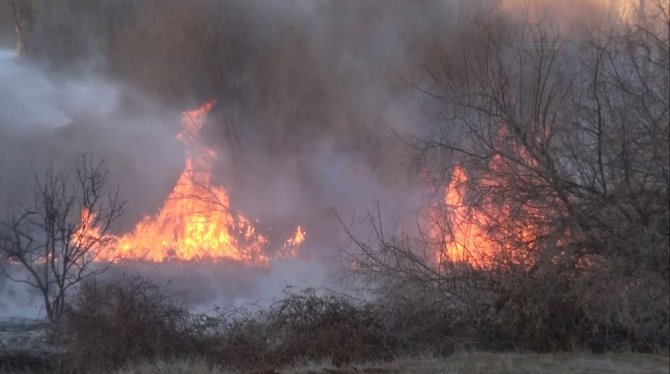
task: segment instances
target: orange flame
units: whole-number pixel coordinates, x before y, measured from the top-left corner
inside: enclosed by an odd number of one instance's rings
[[[439,266],[446,261],[467,263],[474,267],[487,268],[499,263],[529,264],[533,262],[538,241],[549,233],[552,220],[560,217],[562,213],[556,198],[548,195],[541,199],[525,195],[525,190],[542,191],[543,182],[539,176],[515,170],[515,164],[499,155],[494,155],[491,160],[486,171],[479,175],[476,181],[478,194],[469,200],[467,199],[469,178],[463,166],[455,166],[451,179],[445,189],[442,203],[437,209],[447,214],[433,216],[437,223],[432,235],[439,234],[441,246],[438,251],[436,261]],[[527,165],[535,166],[535,162],[528,155],[522,147],[516,146],[515,155],[522,158]],[[502,150],[511,145],[504,126],[497,134]]]
[[[448,210],[448,238],[444,245],[444,253],[451,261],[468,262],[473,264],[486,265],[487,261],[487,254],[492,253],[495,247],[488,239],[482,226],[480,226],[481,217],[478,217],[478,212],[466,205],[465,200],[468,178],[462,166],[456,166],[453,172],[451,180],[444,192],[444,202]]]
[[[243,215],[231,213],[228,195],[224,188],[211,184],[213,164],[217,157],[215,150],[201,144],[197,138],[208,112],[213,108],[214,102],[210,101],[198,108],[183,113],[182,120],[183,130],[176,136],[188,149],[184,170],[156,216],[147,216],[138,223],[132,232],[117,238],[114,245],[108,245],[100,253],[98,259],[110,261],[135,260],[144,260],[158,262],[171,259],[188,261],[206,259],[210,260],[231,259],[257,265],[267,265],[273,257],[295,255],[297,248],[305,239],[305,233],[299,225],[296,234],[285,242],[276,255],[271,257],[266,251],[270,245],[267,237],[257,232],[250,219]]]
[[[304,242],[306,238],[306,234],[301,226],[298,226],[293,236],[286,241],[283,246],[280,253],[286,257],[294,257],[297,253],[297,248]]]

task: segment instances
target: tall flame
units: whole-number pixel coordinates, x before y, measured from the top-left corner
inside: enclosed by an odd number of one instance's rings
[[[250,219],[243,215],[231,213],[228,194],[223,187],[211,184],[213,164],[217,157],[215,150],[198,142],[198,135],[203,126],[205,118],[215,103],[211,101],[196,109],[184,112],[182,116],[182,130],[177,137],[187,148],[185,167],[172,191],[164,202],[156,216],[147,216],[137,224],[132,232],[117,238],[114,245],[108,245],[101,252],[98,258],[104,260],[118,261],[125,260],[142,260],[158,262],[170,259],[189,261],[207,259],[211,260],[230,259],[258,265],[265,265],[275,256],[293,256],[305,237],[303,229],[299,225],[294,236],[286,241],[272,257],[266,251],[270,243],[267,237],[257,232]]]

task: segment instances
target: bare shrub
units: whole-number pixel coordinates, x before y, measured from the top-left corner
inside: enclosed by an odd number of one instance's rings
[[[283,298],[270,306],[252,313],[247,310],[234,310],[222,316],[221,345],[217,348],[220,352],[220,362],[226,366],[241,368],[258,367],[276,368],[305,361],[329,359],[336,364],[390,358],[397,347],[385,332],[382,322],[372,307],[347,297],[330,293],[320,294],[314,289],[307,289],[297,292],[287,289]]]
[[[60,368],[67,371],[109,370],[122,367],[130,362],[197,358],[201,361],[242,370],[278,368],[301,362],[329,359],[336,364],[384,359],[390,359],[399,347],[383,322],[376,306],[330,293],[321,294],[312,288],[296,292],[288,289],[283,298],[270,306],[253,311],[243,308],[234,308],[215,317],[190,314],[187,306],[161,288],[139,276],[131,277],[125,276],[116,280],[88,280],[70,300],[62,320],[51,330],[52,342],[61,348]]]
[[[330,357],[335,364],[387,358],[394,349],[392,342],[387,341],[382,324],[370,306],[356,302],[346,297],[329,294],[319,296],[314,289],[308,289],[298,294],[288,294],[282,300],[267,311],[267,316],[276,346],[272,349],[278,357],[295,357],[311,360]]]
[[[119,367],[129,361],[150,360],[183,356],[194,350],[195,346],[190,326],[191,319],[187,307],[158,286],[139,276],[124,276],[120,279],[104,281],[93,279],[84,283],[81,289],[68,303],[62,320],[52,331],[54,342],[62,346],[64,367],[73,370],[99,370]]]

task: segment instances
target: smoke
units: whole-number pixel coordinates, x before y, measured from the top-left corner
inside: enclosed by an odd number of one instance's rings
[[[180,128],[180,108],[168,108],[129,88],[96,75],[72,76],[50,73],[38,65],[25,62],[8,49],[0,53],[0,94],[3,98],[0,113],[0,168],[3,177],[0,181],[0,205],[5,208],[14,203],[21,203],[30,200],[32,191],[26,188],[34,176],[39,175],[52,165],[62,169],[77,152],[90,152],[105,160],[113,174],[112,182],[119,185],[129,206],[121,224],[121,232],[128,232],[145,215],[153,215],[173,186],[184,164],[184,148],[174,137]],[[311,287],[329,284],[337,275],[323,265],[322,257],[311,254],[302,258],[277,261],[268,269],[249,266],[232,261],[217,263],[179,264],[175,263],[114,265],[109,271],[110,276],[126,273],[140,273],[175,291],[187,291],[192,305],[203,310],[219,305],[239,304],[279,295],[285,286]],[[29,286],[14,282],[3,276],[0,280],[0,318],[18,315],[31,318],[45,317],[40,296]],[[278,187],[275,195],[265,197],[263,204],[274,198],[278,203],[265,210],[280,214],[289,212],[291,207],[282,196],[289,196],[291,176],[280,176],[284,181],[273,181]],[[283,225],[285,235],[301,222],[293,217]],[[19,266],[10,266],[10,271],[15,278],[23,277]],[[310,244],[305,250],[318,248],[317,244]],[[265,228],[273,229],[270,223]]]
[[[4,83],[0,88],[0,96],[4,99],[0,103],[0,122],[4,125],[2,130],[16,134],[25,134],[56,129],[68,125],[76,118],[83,116],[102,116],[107,114],[112,110],[117,98],[117,90],[111,84],[104,84],[96,79],[81,81],[56,82],[48,77],[44,72],[22,64],[12,51],[0,50],[0,80]]]
[[[27,198],[26,183],[50,164],[63,165],[75,152],[90,152],[105,158],[129,205],[120,229],[126,233],[145,215],[154,215],[184,166],[184,148],[174,139],[179,127],[179,113],[211,98],[219,101],[203,129],[203,139],[218,148],[217,181],[229,191],[232,207],[259,221],[259,226],[280,238],[301,224],[308,234],[298,258],[274,263],[267,269],[254,269],[237,264],[183,265],[132,265],[114,270],[148,274],[159,282],[177,284],[176,289],[191,290],[202,305],[234,303],[277,295],[285,285],[334,287],[343,265],[339,250],[348,244],[339,220],[351,225],[356,235],[369,236],[369,226],[363,225],[369,211],[381,213],[381,222],[393,229],[416,230],[416,214],[431,191],[413,170],[415,152],[404,140],[428,136],[436,119],[425,111],[427,97],[416,88],[426,81],[425,61],[436,54],[435,44],[450,46],[449,41],[460,29],[499,10],[514,20],[532,21],[549,11],[559,15],[561,28],[588,21],[593,9],[607,9],[597,1],[563,2],[550,8],[532,1],[437,1],[315,1],[175,2],[167,6],[150,0],[123,5],[104,2],[110,10],[97,16],[130,12],[132,16],[106,20],[119,22],[101,35],[112,35],[108,39],[91,41],[91,32],[83,41],[73,37],[73,43],[48,43],[66,37],[55,31],[70,27],[70,36],[79,34],[75,20],[85,16],[87,28],[102,27],[107,23],[93,21],[94,13],[59,10],[59,19],[50,19],[47,11],[38,16],[47,18],[34,31],[40,64],[17,58],[11,50],[0,51],[0,207]],[[3,280],[1,300],[11,299],[24,306],[27,302]],[[50,59],[55,47],[76,45],[76,61],[68,61],[66,52]],[[103,62],[83,72],[68,70],[68,64],[79,69],[82,60]],[[104,44],[111,53],[99,52]]]
[[[158,106],[98,75],[85,74],[76,77],[50,72],[42,66],[19,59],[12,50],[0,50],[0,165],[0,204],[3,220],[10,205],[26,203],[32,198],[31,184],[35,176],[42,175],[50,166],[60,170],[79,152],[91,153],[105,160],[113,173],[113,183],[121,185],[131,208],[123,224],[125,228],[131,227],[132,222],[140,219],[144,211],[150,211],[169,187],[168,183],[181,167],[183,152],[174,139],[174,129],[170,128],[171,121],[178,117],[178,113]],[[13,315],[35,316],[43,314],[39,299],[26,284],[17,284],[2,276],[0,280],[0,316]],[[179,124],[172,122],[174,128]],[[146,109],[137,109],[146,105]]]

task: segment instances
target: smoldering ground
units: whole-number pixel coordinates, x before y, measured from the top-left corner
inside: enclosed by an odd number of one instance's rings
[[[144,216],[155,214],[184,166],[184,148],[174,137],[179,130],[179,113],[212,98],[218,101],[204,128],[201,139],[217,149],[216,182],[228,190],[232,208],[260,221],[257,226],[277,238],[288,236],[297,224],[304,226],[308,237],[296,260],[286,260],[261,270],[237,264],[135,264],[124,270],[147,272],[162,282],[176,284],[178,289],[198,290],[196,298],[215,300],[221,304],[272,296],[286,284],[332,286],[342,266],[338,250],[347,245],[338,216],[362,237],[370,236],[370,227],[365,224],[367,212],[379,208],[385,225],[411,232],[416,228],[416,213],[431,192],[413,170],[414,150],[403,141],[430,134],[435,113],[426,110],[426,98],[417,87],[428,78],[423,64],[434,52],[434,43],[445,44],[460,28],[501,10],[513,18],[524,19],[528,4],[486,1],[371,1],[361,2],[313,1],[276,2],[236,1],[156,2],[99,2],[99,7],[78,7],[75,0],[59,5],[44,3],[30,39],[32,58],[20,59],[7,47],[0,55],[0,206],[30,198],[28,186],[34,174],[43,172],[50,164],[63,165],[76,152],[90,152],[105,159],[128,204],[118,231],[126,233]],[[563,14],[575,24],[589,20],[574,2],[538,9]],[[27,303],[3,277],[4,300]],[[601,9],[598,2],[579,2],[583,8]]]

